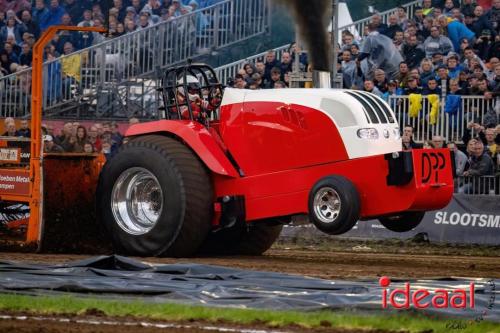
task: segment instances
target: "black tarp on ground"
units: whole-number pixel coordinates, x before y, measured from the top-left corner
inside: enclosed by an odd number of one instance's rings
[[[153,265],[118,256],[103,256],[60,265],[34,264],[0,261],[0,293],[19,293],[35,295],[68,294],[90,296],[94,297],[135,299],[154,302],[178,302],[196,305],[221,306],[248,308],[290,310],[347,309],[355,309],[363,311],[388,311],[381,309],[382,289],[376,280],[345,281],[341,280],[326,280],[286,274],[267,272],[249,271],[209,265],[189,264]],[[466,310],[446,309],[430,309],[424,310],[430,314],[438,313],[446,315],[473,318],[477,318],[484,312],[484,319],[489,320],[500,321],[500,305],[494,304],[494,298],[498,301],[500,297],[499,292],[500,280],[478,279],[474,280],[443,278],[444,279],[410,281],[412,288],[444,289],[467,288],[471,281],[475,282],[475,308]],[[389,288],[402,288],[405,281],[394,280]]]

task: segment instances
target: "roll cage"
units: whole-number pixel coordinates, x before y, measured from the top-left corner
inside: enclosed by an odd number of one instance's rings
[[[166,70],[161,82],[161,86],[158,90],[162,95],[163,106],[160,110],[164,110],[164,117],[168,120],[186,119],[185,113],[181,112],[187,110],[189,115],[190,120],[198,121],[208,126],[209,119],[217,119],[217,113],[215,111],[221,104],[224,87],[218,80],[215,72],[212,67],[204,64],[193,63],[189,60],[186,65],[174,67]],[[199,106],[202,114],[197,117],[193,109],[195,105]],[[196,102],[190,99],[189,94],[193,95],[196,94],[200,97]],[[188,83],[189,77],[193,77],[197,79],[197,84]],[[203,117],[200,116],[204,113]]]

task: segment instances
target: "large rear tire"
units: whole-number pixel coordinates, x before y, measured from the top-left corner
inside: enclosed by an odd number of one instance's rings
[[[142,256],[162,256],[185,257],[196,253],[208,234],[213,211],[213,191],[209,175],[205,167],[190,149],[174,139],[156,135],[135,138],[125,145],[120,150],[104,167],[101,173],[98,189],[98,208],[100,219],[110,234],[115,249],[120,253]]]
[[[425,212],[403,212],[393,216],[381,217],[380,216],[379,220],[382,225],[389,230],[396,232],[406,232],[411,230],[418,226],[421,222],[425,216]]]

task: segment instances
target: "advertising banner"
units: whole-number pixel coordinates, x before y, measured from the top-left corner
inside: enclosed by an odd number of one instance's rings
[[[0,169],[0,195],[22,195],[26,196],[29,195],[30,178],[29,177],[29,170],[18,170]]]

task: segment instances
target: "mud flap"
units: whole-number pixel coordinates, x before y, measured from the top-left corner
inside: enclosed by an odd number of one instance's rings
[[[44,171],[43,180],[43,206],[44,215],[42,229],[41,246],[41,252],[88,253],[94,254],[111,252],[111,246],[104,229],[96,220],[96,190],[99,174],[105,161],[104,156],[92,154],[48,154],[44,156],[43,167]]]

